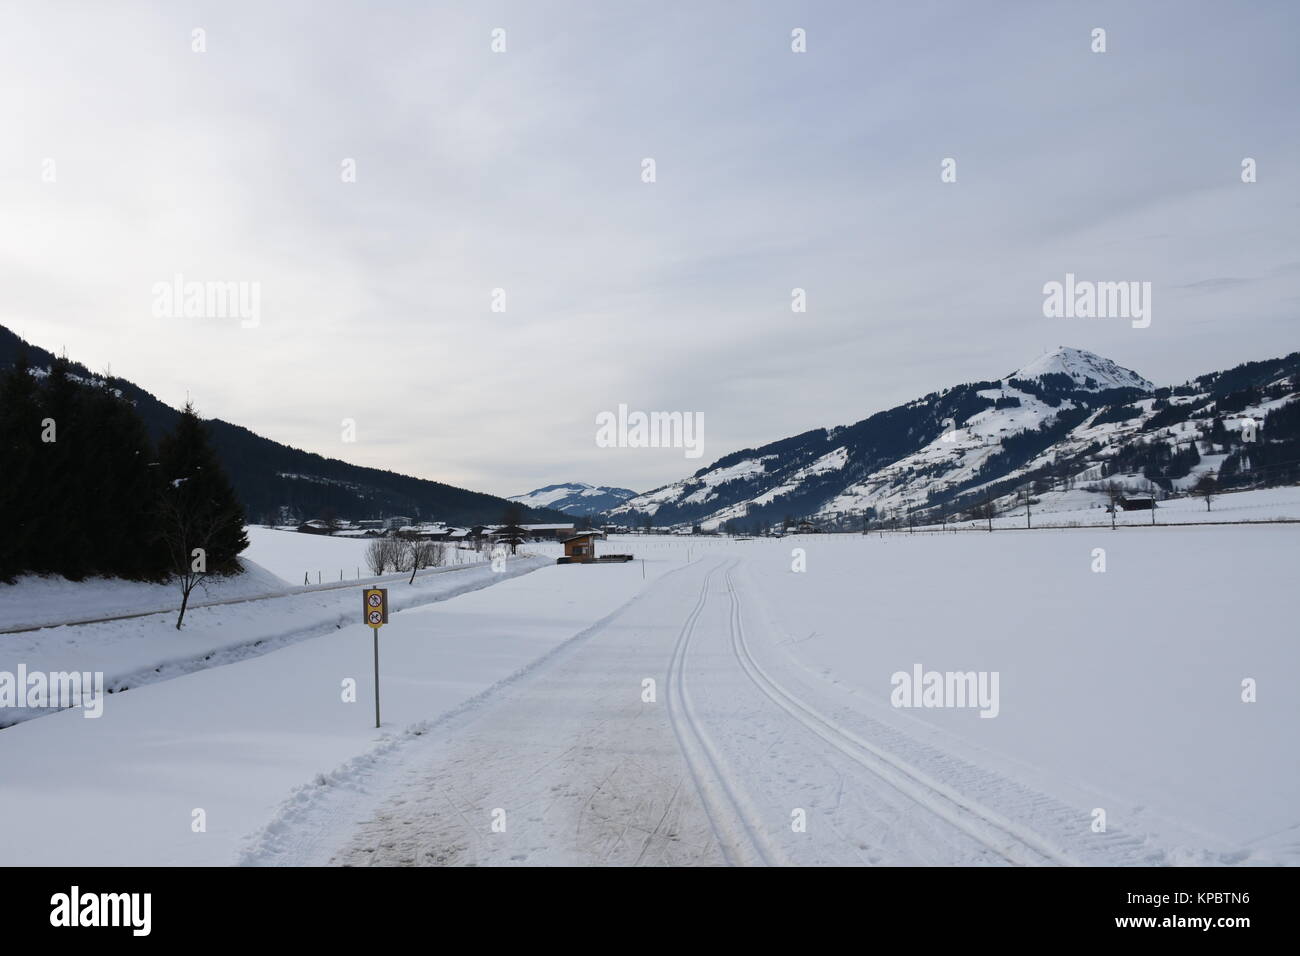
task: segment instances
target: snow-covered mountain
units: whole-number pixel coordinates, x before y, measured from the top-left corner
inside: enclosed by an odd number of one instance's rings
[[[547,486],[509,499],[530,508],[549,508],[579,517],[592,516],[610,511],[637,495],[631,489],[589,485],[578,481]]]
[[[1155,387],[1151,382],[1136,373],[1094,353],[1061,345],[1007,376],[1007,379],[1037,380],[1056,375],[1064,375],[1073,381],[1079,389],[1093,392],[1123,388],[1138,388],[1145,391],[1152,391]]]
[[[716,527],[732,520],[754,531],[789,517],[810,518],[826,526],[860,523],[864,517],[950,514],[1027,489],[1042,495],[1114,481],[1132,489],[1184,489],[1198,473],[1209,470],[1228,483],[1263,466],[1283,468],[1300,457],[1300,402],[1294,402],[1300,370],[1300,353],[1204,376],[1178,387],[1157,389],[1142,376],[1092,352],[1061,346],[1001,379],[956,386],[866,418],[850,426],[816,430],[728,455],[685,479],[632,498],[611,512],[611,519],[635,525],[650,514],[655,525]],[[1241,440],[1242,422],[1249,417],[1262,426],[1271,413],[1270,443],[1247,446]]]

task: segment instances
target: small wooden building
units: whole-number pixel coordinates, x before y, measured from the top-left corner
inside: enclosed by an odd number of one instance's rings
[[[566,538],[563,542],[565,555],[557,559],[557,564],[581,563],[586,564],[592,563],[607,564],[628,562],[634,559],[631,554],[607,554],[597,557],[595,543],[598,538],[604,537],[603,532],[592,530]]]
[[[599,532],[589,531],[563,539],[564,556],[568,559],[568,563],[584,563],[596,560],[595,541],[601,536]]]

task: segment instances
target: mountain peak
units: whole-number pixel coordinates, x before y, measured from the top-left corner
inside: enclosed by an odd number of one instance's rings
[[[592,485],[582,482],[569,482],[544,486],[522,495],[512,496],[509,500],[534,508],[543,507],[578,516],[591,516],[611,510],[637,494],[634,490]]]
[[[1154,390],[1154,385],[1134,371],[1120,366],[1111,360],[1086,350],[1065,346],[1058,346],[1006,377],[1032,380],[1048,374],[1064,374],[1074,381],[1082,390],[1099,391],[1112,388],[1138,388],[1148,392]]]

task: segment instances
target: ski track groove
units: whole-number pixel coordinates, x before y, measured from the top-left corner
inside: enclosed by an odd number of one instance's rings
[[[982,807],[945,784],[933,779],[826,717],[787,691],[767,674],[750,653],[744,635],[740,601],[731,574],[739,559],[726,564],[723,574],[731,604],[730,625],[732,650],[745,673],[763,694],[803,727],[924,808],[947,822],[1013,865],[1078,865],[1065,853],[998,814]]]
[[[744,802],[728,781],[714,747],[694,714],[684,677],[686,658],[696,625],[707,603],[709,590],[720,565],[710,569],[705,576],[697,602],[684,623],[669,664],[667,699],[670,722],[680,750],[695,784],[716,841],[729,865],[771,865],[782,862],[773,849],[765,845],[753,827],[748,822]]]

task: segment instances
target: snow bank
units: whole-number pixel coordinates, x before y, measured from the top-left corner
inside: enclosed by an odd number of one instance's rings
[[[90,624],[62,626],[0,636],[0,671],[14,672],[20,662],[30,671],[55,672],[66,671],[103,672],[105,688],[115,692],[256,656],[295,642],[333,632],[357,620],[362,584],[319,590],[306,590],[264,600],[189,608],[182,631],[175,630],[175,605],[165,613]],[[488,564],[427,570],[410,585],[407,575],[384,579],[393,612],[446,599],[543,566],[545,558],[511,558],[505,571],[493,572]],[[0,708],[0,728],[33,717],[50,717],[49,710]],[[61,582],[66,589],[78,587],[70,582]]]

